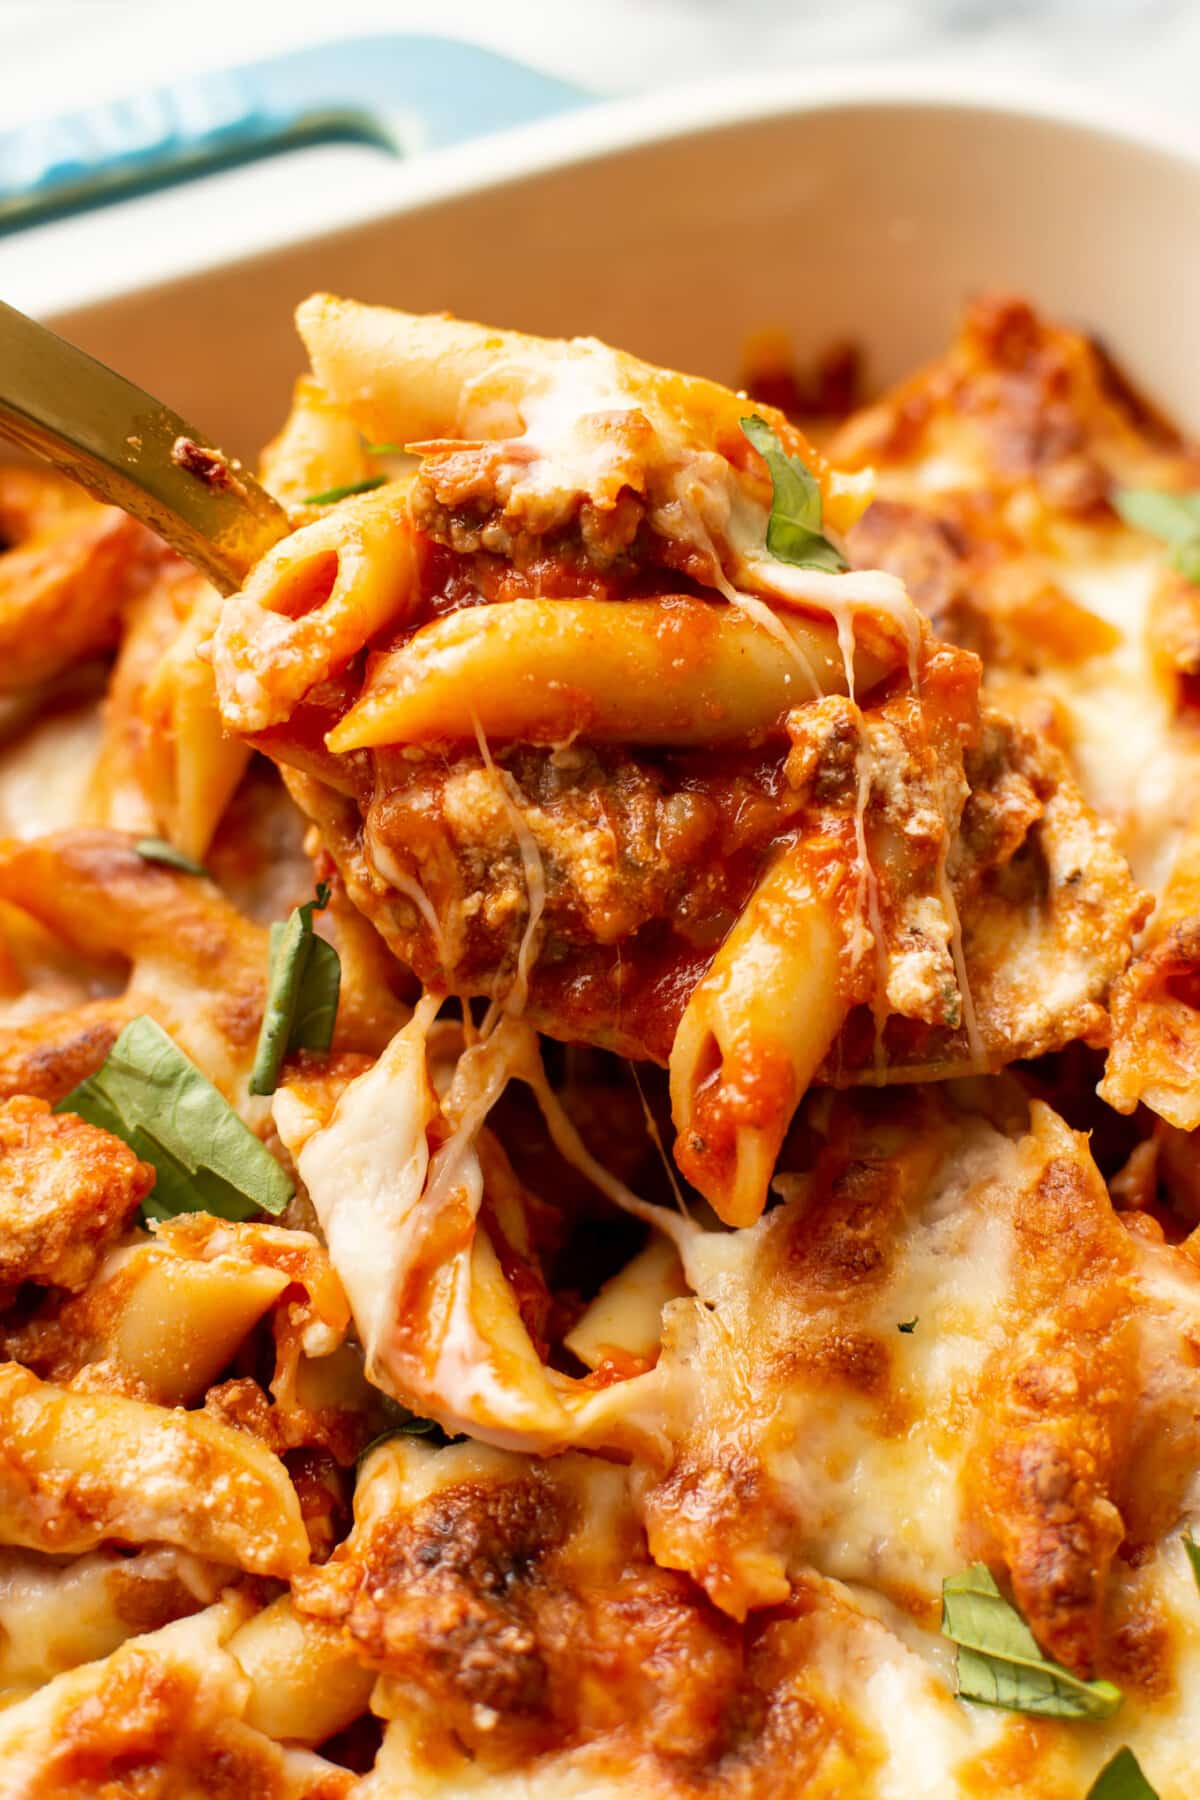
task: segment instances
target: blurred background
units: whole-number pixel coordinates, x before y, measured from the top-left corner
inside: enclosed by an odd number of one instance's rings
[[[608,94],[623,94],[724,73],[845,60],[968,58],[981,67],[1076,78],[1107,85],[1121,98],[1194,115],[1200,70],[1200,0],[436,0],[178,0],[0,0],[0,89],[5,124],[156,82],[350,32],[421,30],[466,37]]]
[[[0,0],[0,293],[35,314],[153,282],[205,259],[233,257],[352,220],[392,202],[400,155],[577,106],[580,95],[644,97],[633,104],[659,121],[652,96],[699,82],[767,74],[801,98],[815,69],[948,68],[953,93],[982,76],[1000,79],[1009,101],[1063,79],[1099,97],[1098,109],[1138,113],[1200,140],[1200,0],[435,0]],[[31,197],[61,199],[64,182],[93,180],[97,167],[151,190],[150,170],[172,155],[177,168],[195,148],[278,140],[279,130],[313,118],[326,124],[288,137],[291,151],[161,192],[143,191],[114,212],[99,209],[28,226]],[[384,52],[356,42],[421,33],[480,49],[393,44]],[[330,143],[329,113],[371,119],[365,142],[356,126]],[[519,132],[492,153],[493,172],[521,154]],[[231,82],[221,72],[257,63],[268,67]],[[519,66],[499,71],[487,58],[497,53]]]

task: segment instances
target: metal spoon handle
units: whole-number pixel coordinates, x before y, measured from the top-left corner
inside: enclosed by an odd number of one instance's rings
[[[102,501],[117,505],[156,532],[226,594],[240,587],[256,561],[291,528],[286,514],[235,458],[228,458],[161,402],[24,315],[0,301],[0,434],[44,457]]]

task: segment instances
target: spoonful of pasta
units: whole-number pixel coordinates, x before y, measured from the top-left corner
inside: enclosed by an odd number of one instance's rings
[[[0,435],[50,461],[97,498],[122,508],[161,536],[225,594],[236,591],[259,558],[291,529],[287,515],[238,461],[207,442],[203,435],[154,397],[28,317],[0,301]]]

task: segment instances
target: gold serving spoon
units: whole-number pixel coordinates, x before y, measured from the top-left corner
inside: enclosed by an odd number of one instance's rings
[[[224,594],[239,589],[256,561],[291,528],[287,515],[235,458],[228,457],[161,402],[26,316],[0,301],[0,434],[45,458],[102,501],[115,504],[147,525],[197,568]]]

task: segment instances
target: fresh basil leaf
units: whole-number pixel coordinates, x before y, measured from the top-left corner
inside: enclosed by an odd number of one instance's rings
[[[386,442],[367,444],[363,447],[366,455],[400,455],[407,454],[406,448],[402,443]]]
[[[284,1171],[207,1078],[152,1019],[142,1014],[123,1029],[102,1066],[57,1104],[55,1112],[74,1113],[120,1138],[156,1170],[156,1184],[142,1206],[146,1218],[166,1218],[188,1211],[205,1211],[233,1220],[247,1219],[262,1210],[277,1215],[284,1210],[294,1190]]]
[[[404,1420],[390,1427],[368,1442],[356,1459],[355,1470],[356,1478],[368,1456],[380,1445],[398,1436],[422,1436],[439,1435],[444,1443],[449,1441],[436,1421],[411,1414]]]
[[[322,492],[305,496],[303,504],[314,505],[327,505],[355,495],[371,491],[385,484],[388,477],[381,473],[349,484],[332,488]]]
[[[271,925],[268,992],[249,1089],[252,1094],[274,1094],[282,1064],[288,1054],[300,1049],[327,1051],[332,1041],[340,991],[340,963],[335,947],[315,934],[312,924],[313,913],[328,904],[329,890],[322,884],[314,900],[297,907],[286,922]]]
[[[1113,496],[1113,504],[1120,517],[1128,524],[1159,538],[1171,547],[1170,562],[1187,580],[1200,583],[1200,493],[1175,493],[1152,489],[1118,489]]]
[[[329,941],[313,933],[289,1039],[289,1049],[328,1050],[332,1041],[340,993],[340,961],[337,951]]]
[[[1157,1792],[1146,1779],[1132,1750],[1123,1746],[1104,1766],[1088,1791],[1086,1800],[1158,1800]]]
[[[1200,1546],[1195,1542],[1190,1529],[1182,1534],[1182,1543],[1190,1564],[1194,1579],[1199,1590],[1200,1588]]]
[[[1178,544],[1200,536],[1200,494],[1176,493],[1153,489],[1125,489],[1117,489],[1113,496],[1113,505],[1124,522],[1170,544]]]
[[[822,533],[822,498],[819,484],[798,456],[788,456],[772,428],[758,414],[740,421],[742,432],[767,463],[773,486],[772,508],[766,535],[766,549],[779,560],[800,567],[839,572],[848,567],[844,558]]]
[[[1015,1608],[1005,1600],[986,1565],[978,1563],[959,1576],[944,1580],[942,1632],[958,1646],[957,1665],[959,1697],[1024,1713],[1061,1718],[1104,1718],[1116,1712],[1124,1700],[1121,1691],[1108,1681],[1086,1681],[1044,1657],[1030,1629]]]
[[[897,1328],[900,1333],[907,1334],[913,1334],[919,1321],[919,1314],[908,1321],[899,1323]]]
[[[158,837],[149,836],[139,839],[134,846],[135,853],[145,861],[178,870],[185,873],[210,879],[209,871],[202,865],[179,850],[168,841]]]

